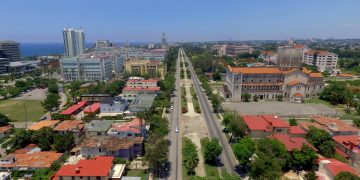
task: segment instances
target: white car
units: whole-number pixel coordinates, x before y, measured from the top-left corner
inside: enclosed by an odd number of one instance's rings
[[[173,110],[174,108],[175,107],[171,106],[170,109]]]
[[[177,125],[175,131],[177,133],[179,133],[179,127]]]

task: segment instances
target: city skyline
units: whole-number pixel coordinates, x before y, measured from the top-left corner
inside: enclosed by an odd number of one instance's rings
[[[160,42],[161,33],[165,32],[169,41],[198,41],[221,40],[285,40],[291,38],[360,38],[360,23],[359,19],[353,17],[360,17],[360,13],[356,8],[360,6],[360,2],[355,0],[343,1],[329,0],[331,1],[320,0],[315,2],[307,0],[296,3],[283,0],[277,1],[265,1],[261,0],[251,1],[228,1],[220,3],[216,1],[161,1],[108,1],[100,3],[88,3],[82,0],[76,1],[55,1],[50,3],[42,0],[29,3],[16,0],[2,2],[3,9],[0,13],[3,17],[7,17],[3,22],[0,31],[0,39],[12,39],[23,43],[36,42],[53,42],[58,43],[62,42],[61,32],[65,27],[83,28],[87,36],[87,42],[93,42],[99,39],[109,39],[115,42],[124,42],[128,40],[132,42]],[[18,12],[13,14],[14,8]],[[5,16],[12,13],[12,16]]]

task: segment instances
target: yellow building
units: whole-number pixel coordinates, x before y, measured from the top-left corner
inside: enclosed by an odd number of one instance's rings
[[[162,79],[164,79],[164,76],[166,72],[166,67],[163,62],[159,61],[149,60],[145,60],[131,59],[133,60],[129,60],[125,61],[125,71],[133,75],[138,75],[142,76],[147,75],[153,77],[158,77]]]

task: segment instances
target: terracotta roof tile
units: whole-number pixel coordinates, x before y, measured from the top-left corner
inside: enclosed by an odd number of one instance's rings
[[[307,134],[305,130],[304,130],[299,126],[290,126],[289,131],[290,134]]]
[[[336,132],[337,131],[358,132],[359,131],[357,128],[350,125],[346,123],[341,120],[335,118],[325,117],[312,117],[313,120],[319,124],[325,126],[328,130]],[[331,127],[334,126],[336,127]]]
[[[310,73],[310,77],[316,78],[320,78],[324,76],[320,73]]]
[[[35,152],[31,154],[10,154],[10,156],[14,155],[16,159],[17,160],[13,163],[9,164],[0,164],[0,167],[14,167],[21,168],[19,167],[38,168],[46,168],[50,167],[53,162],[59,159],[62,155],[62,153],[58,153],[49,151],[45,151],[41,152]]]
[[[84,123],[80,120],[67,120],[63,121],[53,129],[56,131],[71,131],[77,129],[83,129],[84,127]]]
[[[61,121],[57,120],[42,120],[44,121],[40,121],[34,124],[30,127],[27,129],[31,130],[35,130],[35,131],[40,129],[44,127],[53,127]]]
[[[324,168],[325,168],[331,173],[333,177],[337,175],[338,173],[343,172],[349,172],[355,175],[359,176],[359,173],[353,168],[348,165],[337,160],[335,159],[321,158],[320,157],[319,162],[324,162]]]
[[[84,139],[84,140],[81,145],[81,147],[101,147],[106,149],[110,151],[113,151],[123,149],[128,149],[134,145],[134,144],[138,144],[143,142],[143,138],[141,137],[129,138],[131,137],[124,138],[120,138],[112,136],[98,136],[96,137],[91,137]]]
[[[4,133],[12,129],[13,127],[11,125],[8,125],[0,127],[0,133]]]
[[[279,141],[283,144],[284,144],[285,148],[289,151],[298,150],[300,150],[303,145],[307,145],[308,146],[314,150],[316,151],[318,150],[314,147],[303,138],[299,137],[290,137],[289,135],[281,133],[277,134],[272,134],[269,138],[278,140]]]

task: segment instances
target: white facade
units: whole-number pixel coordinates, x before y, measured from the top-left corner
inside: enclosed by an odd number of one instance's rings
[[[111,79],[112,75],[112,60],[110,56],[94,57],[93,56],[89,57],[85,57],[80,57],[64,58],[60,60],[60,63],[63,80],[67,81],[81,80],[88,81],[100,81],[107,80]]]
[[[337,65],[338,57],[336,54],[325,51],[317,51],[309,50],[309,51],[304,53],[304,56],[303,63],[310,65],[314,65],[317,66],[318,71],[322,72],[327,71],[331,73],[335,71]]]
[[[80,29],[66,28],[65,28],[63,32],[63,36],[65,52],[65,56],[68,57],[74,57],[78,55],[83,54],[85,51],[85,35],[84,31]]]

